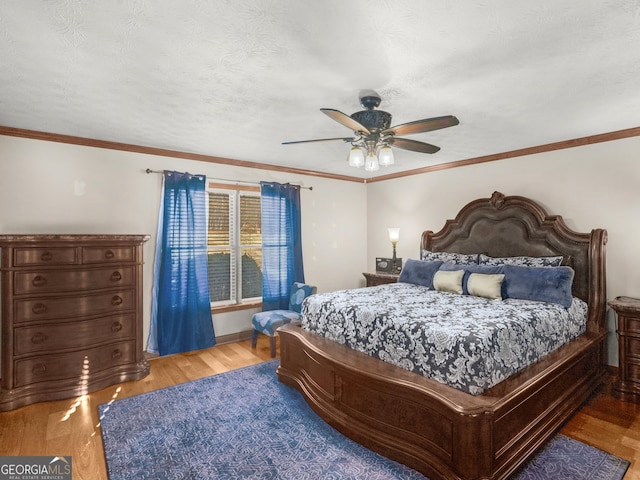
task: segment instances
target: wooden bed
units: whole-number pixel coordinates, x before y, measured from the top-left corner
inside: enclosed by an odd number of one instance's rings
[[[463,253],[484,253],[494,257],[563,255],[564,263],[575,269],[573,295],[588,302],[587,332],[539,361],[481,394],[474,396],[348,348],[292,325],[280,328],[281,362],[277,372],[279,380],[298,389],[312,407],[324,420],[347,436],[371,449],[420,471],[431,479],[506,479],[559,429],[604,380],[605,310],[606,295],[605,272],[606,230],[596,228],[589,233],[577,233],[568,228],[560,216],[548,216],[542,207],[530,199],[493,192],[492,198],[479,199],[468,204],[438,232],[424,231],[420,245],[422,249]]]

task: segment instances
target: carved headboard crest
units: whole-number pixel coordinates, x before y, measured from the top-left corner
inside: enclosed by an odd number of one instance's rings
[[[505,202],[505,195],[500,192],[496,191],[494,191],[490,199],[489,200],[489,204],[493,206],[496,209],[501,209],[503,206]]]

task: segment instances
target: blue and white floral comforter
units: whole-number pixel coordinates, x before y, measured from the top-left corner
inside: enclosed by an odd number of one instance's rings
[[[309,331],[369,355],[475,395],[479,394],[580,335],[586,330],[587,304],[575,297],[569,310],[556,304],[513,299],[501,301],[472,296],[439,292],[408,283],[398,283],[315,295],[306,298],[302,312],[302,327]]]

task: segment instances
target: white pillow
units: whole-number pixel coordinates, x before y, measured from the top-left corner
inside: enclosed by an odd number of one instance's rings
[[[470,273],[467,283],[467,290],[471,295],[493,299],[498,299],[502,301],[501,288],[505,275],[503,274],[492,274]]]
[[[462,281],[464,274],[464,270],[446,271],[440,270],[435,273],[433,280],[434,288],[439,291],[440,291],[458,294],[463,294]]]

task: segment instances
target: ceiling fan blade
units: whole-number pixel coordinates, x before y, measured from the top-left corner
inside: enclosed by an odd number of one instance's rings
[[[382,135],[392,134],[397,135],[404,135],[421,133],[458,125],[459,121],[454,115],[448,115],[447,116],[435,117],[427,119],[419,120],[395,126],[381,132]]]
[[[352,118],[348,115],[335,109],[321,108],[320,110],[328,116],[339,123],[356,132],[363,132],[366,134],[370,134],[370,132],[367,128],[357,121]]]
[[[433,154],[440,150],[440,147],[426,143],[418,141],[402,138],[392,138],[388,140],[389,144],[393,146],[401,149],[413,151],[421,153]]]
[[[351,142],[355,140],[355,138],[351,137],[339,137],[335,138],[315,139],[310,140],[296,141],[282,142],[283,145],[291,144],[306,143],[317,142],[330,141],[341,140],[345,142]]]

